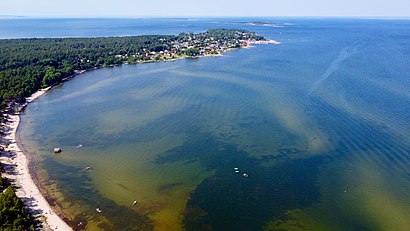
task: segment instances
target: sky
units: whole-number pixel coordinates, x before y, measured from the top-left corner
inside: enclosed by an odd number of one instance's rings
[[[226,16],[224,17],[247,16],[314,16],[379,17],[410,17],[410,0],[279,0],[170,0],[0,0],[0,15],[9,15],[35,17],[207,17]]]

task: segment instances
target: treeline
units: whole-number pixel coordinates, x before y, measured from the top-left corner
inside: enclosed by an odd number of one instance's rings
[[[133,54],[147,50],[153,50],[162,49],[167,45],[163,42],[175,37],[173,36],[138,36],[136,37],[85,38],[73,38],[55,39],[51,38],[41,39],[20,39],[0,40],[0,103],[11,100],[16,100],[20,101],[42,87],[49,86],[57,82],[66,77],[74,74],[74,70],[82,70],[95,67],[107,66],[123,62],[123,59],[115,57],[119,55]],[[130,57],[129,62],[137,61]]]
[[[260,40],[264,40],[266,39],[262,36],[256,35],[256,33],[245,30],[231,29],[212,29],[210,30],[209,30],[205,33],[206,37],[213,37],[215,41],[216,40],[230,40],[234,38],[235,39],[249,39]]]
[[[176,56],[185,51],[184,55],[198,55],[196,51],[192,54],[192,49],[185,49],[180,47],[177,43],[191,42],[196,39],[194,44],[200,43],[198,49],[207,45],[205,41],[218,41],[222,44],[232,43],[230,44],[237,44],[238,39],[264,39],[256,34],[245,30],[221,29],[211,29],[206,32],[197,34],[189,33],[191,34],[182,33],[179,35],[157,35],[122,37],[84,38],[53,38],[31,39],[6,39],[0,40],[0,107],[4,107],[7,102],[14,101],[23,101],[25,97],[30,95],[41,88],[49,86],[60,81],[64,78],[74,74],[76,70],[83,70],[91,68],[107,66],[124,63],[134,63],[144,61],[151,61],[152,57],[145,55],[148,52],[163,52],[169,50],[174,50]],[[158,55],[154,61],[159,61]],[[175,51],[175,47],[182,50]]]
[[[10,231],[19,230],[23,231],[30,230],[35,230],[36,226],[39,224],[31,214],[27,212],[24,204],[21,198],[17,197],[14,190],[11,185],[8,179],[3,178],[2,174],[4,171],[3,165],[0,161],[0,231]],[[2,126],[0,129],[0,135],[3,136],[5,132]],[[1,117],[0,120],[1,123],[5,123],[5,117]],[[0,155],[4,151],[3,147],[0,147]]]
[[[21,199],[17,197],[14,191],[10,185],[3,179],[1,175],[1,170],[0,173],[0,230],[8,230],[12,231],[17,230],[35,230],[36,223],[33,217],[27,212],[23,203]],[[0,164],[0,170],[2,167],[0,162]]]

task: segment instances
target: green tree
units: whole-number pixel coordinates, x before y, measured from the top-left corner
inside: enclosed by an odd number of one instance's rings
[[[191,49],[187,49],[185,52],[186,55],[188,56],[195,57],[193,56],[198,56],[200,52],[199,51],[198,49],[194,48],[189,48]]]
[[[58,80],[60,80],[61,76],[61,72],[60,72],[53,67],[51,66],[46,66],[45,71],[46,69],[46,72],[43,78],[42,83],[42,87],[46,87],[49,86],[54,83]]]
[[[5,191],[5,192],[0,194],[0,230],[35,230],[35,224],[34,220],[26,211],[22,200],[15,195],[15,191],[9,186]]]

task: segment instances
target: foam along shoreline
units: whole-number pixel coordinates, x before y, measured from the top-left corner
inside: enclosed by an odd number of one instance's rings
[[[277,45],[282,43],[281,42],[274,40],[272,40],[268,39],[269,40],[252,41],[248,42],[248,44],[273,44]]]
[[[258,41],[254,40],[250,40],[246,41],[246,46],[242,47],[245,48],[254,48],[253,44],[271,44],[278,45],[282,43],[276,40],[272,40],[268,39],[269,40]]]
[[[2,144],[5,154],[0,157],[1,162],[14,167],[11,172],[7,171],[2,175],[10,180],[16,189],[17,196],[21,198],[25,204],[27,209],[40,221],[43,223],[43,230],[73,230],[60,216],[56,214],[52,207],[41,193],[39,189],[35,183],[29,170],[29,158],[18,145],[17,138],[17,131],[20,121],[19,113],[14,114],[7,114],[7,121],[5,125],[6,136],[4,138]],[[21,106],[24,107],[30,102],[38,98],[49,90],[49,87],[36,92],[31,96],[27,98],[27,103]]]

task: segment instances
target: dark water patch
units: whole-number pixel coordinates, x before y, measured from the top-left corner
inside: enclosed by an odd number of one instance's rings
[[[70,202],[70,205],[74,205],[78,204],[86,206],[87,211],[75,215],[73,223],[78,224],[82,221],[82,225],[73,228],[76,230],[81,230],[91,221],[98,221],[98,226],[104,230],[152,230],[152,224],[148,217],[144,215],[136,213],[126,206],[120,206],[99,193],[94,187],[88,172],[83,171],[83,169],[73,167],[65,166],[50,158],[42,162],[48,166],[48,177],[59,184],[59,188],[64,196],[64,201]],[[104,217],[108,217],[109,223],[100,219]],[[95,208],[99,208],[103,211],[99,214]],[[53,182],[49,182],[45,184],[48,185]]]
[[[201,138],[193,137],[184,144],[160,155],[156,160],[157,165],[183,160],[196,160],[209,169],[216,170],[214,175],[201,183],[192,194],[188,202],[184,218],[184,226],[188,230],[259,230],[270,220],[274,217],[280,217],[288,210],[307,206],[319,200],[320,196],[319,188],[316,183],[320,167],[324,160],[323,158],[298,159],[294,160],[287,159],[285,153],[263,157],[254,157],[232,145],[221,143],[210,135],[200,134]],[[263,167],[262,164],[266,162],[266,158],[277,163],[272,167]],[[233,170],[238,167],[238,174]],[[289,153],[293,154],[295,150]]]
[[[215,230],[261,230],[264,225],[274,217],[282,219],[286,211],[297,208],[302,208],[318,201],[320,197],[320,193],[316,182],[320,166],[324,159],[313,158],[311,159],[304,159],[281,162],[271,168],[265,168],[255,165],[248,173],[250,177],[244,177],[240,174],[232,172],[226,173],[221,172],[206,180],[196,188],[187,204],[187,208],[184,218],[184,224],[187,230],[204,230],[205,227]]]
[[[247,153],[243,151],[239,151],[233,146],[222,144],[219,142],[212,136],[208,134],[198,134],[189,139],[181,146],[179,146],[157,156],[154,162],[158,165],[182,160],[185,161],[189,161],[194,160],[199,162],[208,169],[224,172],[237,166],[241,166],[246,169],[250,169],[256,164],[254,160],[247,158]],[[250,163],[249,160],[253,160]]]

